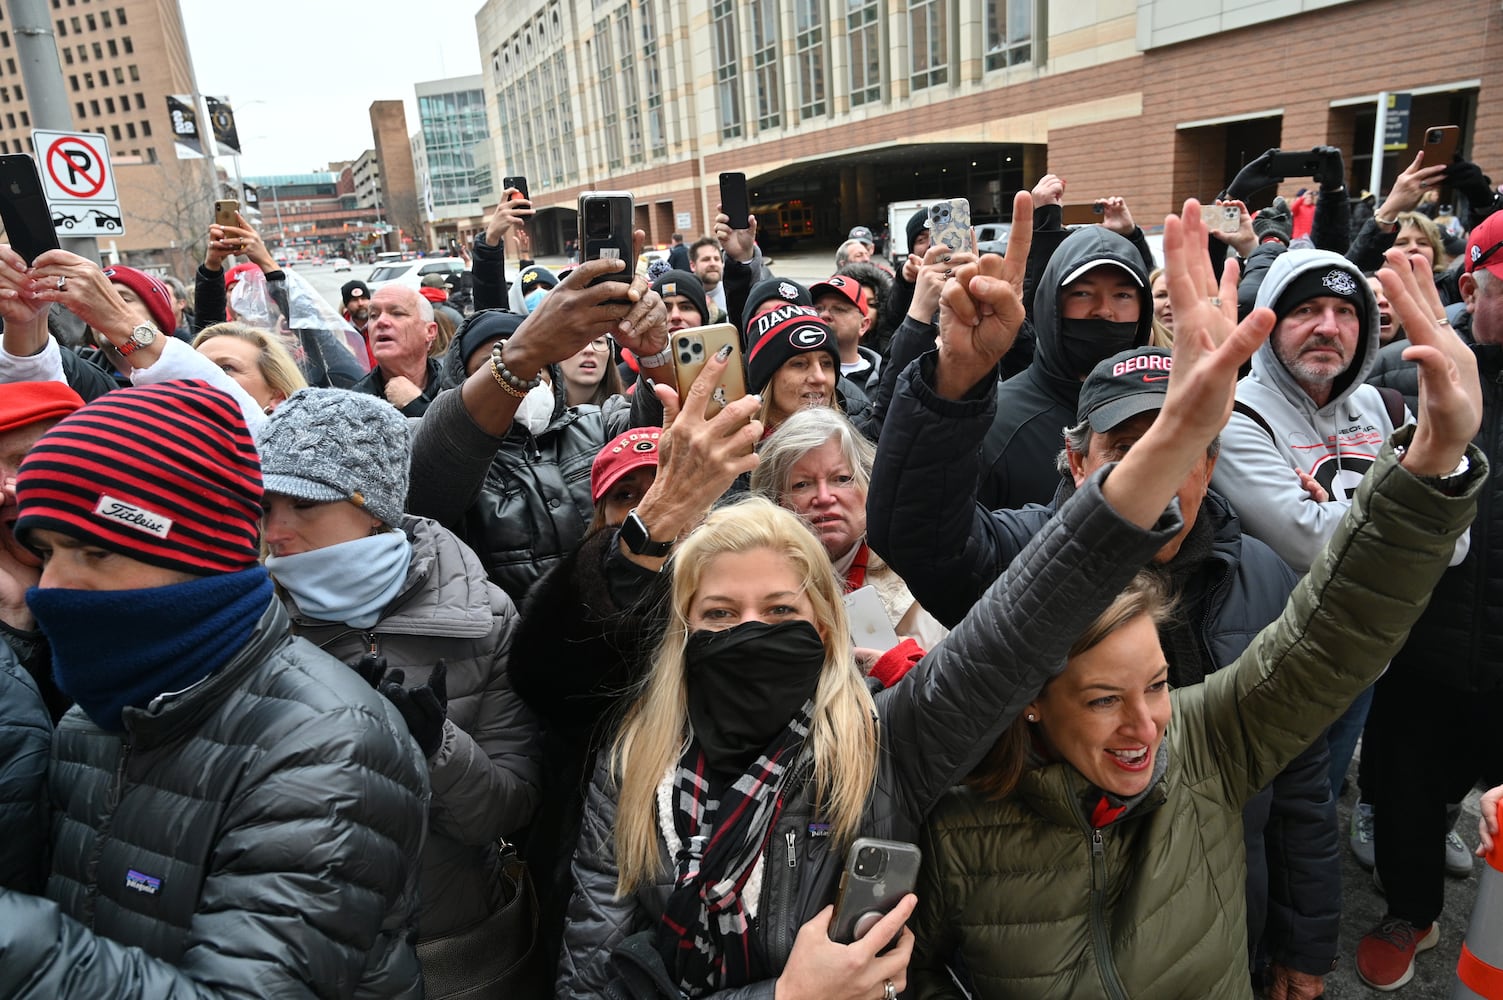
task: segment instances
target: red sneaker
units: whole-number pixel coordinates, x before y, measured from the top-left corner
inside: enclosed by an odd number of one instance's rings
[[[1416,953],[1434,948],[1439,940],[1438,921],[1425,928],[1417,928],[1399,918],[1387,917],[1377,927],[1362,938],[1357,949],[1356,962],[1359,976],[1368,985],[1380,991],[1393,991],[1406,984],[1413,978]]]

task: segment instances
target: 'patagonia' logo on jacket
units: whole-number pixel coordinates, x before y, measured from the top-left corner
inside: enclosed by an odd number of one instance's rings
[[[148,895],[157,895],[161,888],[161,879],[132,869],[127,872],[125,880],[125,887],[132,890]]]

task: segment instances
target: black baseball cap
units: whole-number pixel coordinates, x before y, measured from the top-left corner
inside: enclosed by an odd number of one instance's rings
[[[369,299],[371,294],[369,288],[365,282],[357,279],[345,283],[341,288],[342,303],[347,306],[353,298],[362,298]]]
[[[1159,347],[1140,347],[1121,352],[1097,364],[1083,384],[1078,400],[1077,421],[1089,421],[1092,431],[1099,433],[1108,432],[1136,414],[1161,410],[1167,389],[1173,359],[1169,351]]]

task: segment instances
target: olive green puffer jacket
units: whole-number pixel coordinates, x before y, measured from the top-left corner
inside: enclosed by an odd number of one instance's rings
[[[1173,715],[1165,737],[1167,769],[1146,797],[1115,823],[1093,830],[1084,809],[1086,780],[1065,762],[1030,771],[1014,793],[1002,801],[985,801],[968,791],[954,790],[931,816],[913,926],[919,939],[909,976],[918,997],[960,997],[945,966],[957,953],[980,998],[1109,997],[1198,998],[1251,997],[1246,962],[1242,806],[1341,713],[1383,669],[1422,610],[1475,510],[1475,495],[1487,477],[1475,448],[1465,497],[1446,498],[1401,469],[1386,446],[1336,533],[1294,592],[1286,609],[1232,665],[1173,695]],[[1406,443],[1411,427],[1395,436]]]

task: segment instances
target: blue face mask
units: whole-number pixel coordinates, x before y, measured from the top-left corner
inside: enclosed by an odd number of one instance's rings
[[[530,315],[542,300],[549,289],[540,287],[525,295],[523,301],[524,314]]]

